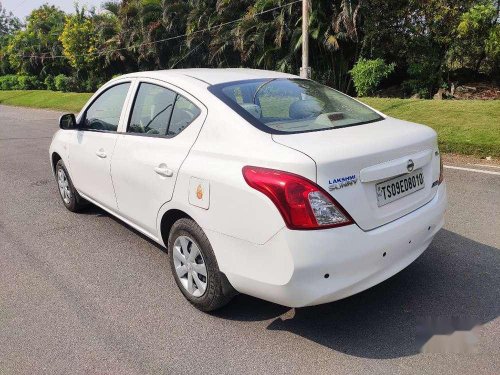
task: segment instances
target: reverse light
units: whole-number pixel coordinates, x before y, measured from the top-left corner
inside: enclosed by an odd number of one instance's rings
[[[307,230],[338,227],[353,224],[353,220],[345,210],[327,193],[320,187],[311,181],[298,175],[282,171],[258,167],[249,166],[245,166],[242,171],[246,182],[251,187],[265,194],[275,205],[281,214],[288,228]]]

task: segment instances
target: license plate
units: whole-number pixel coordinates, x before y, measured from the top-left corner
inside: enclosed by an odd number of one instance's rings
[[[378,206],[380,207],[404,197],[424,188],[424,178],[422,169],[420,168],[411,173],[387,180],[376,185],[377,199]]]

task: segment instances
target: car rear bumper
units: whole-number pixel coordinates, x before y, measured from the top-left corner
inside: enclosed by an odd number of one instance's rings
[[[445,184],[441,184],[433,200],[415,211],[390,223],[369,231],[364,231],[355,225],[332,229],[312,231],[297,231],[283,228],[274,237],[264,244],[258,245],[213,232],[207,233],[216,254],[221,271],[225,273],[232,286],[239,292],[291,307],[298,307],[326,303],[347,297],[369,288],[387,279],[405,268],[420,256],[430,244],[435,234],[442,228],[447,201]]]

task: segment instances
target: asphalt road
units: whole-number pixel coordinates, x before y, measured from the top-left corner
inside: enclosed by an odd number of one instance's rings
[[[188,304],[177,289],[169,268],[167,255],[162,249],[99,209],[93,207],[81,214],[72,214],[63,208],[49,167],[48,149],[59,113],[0,106],[0,374],[141,374],[212,373],[279,374],[283,373],[348,374],[359,373],[500,374],[500,176],[457,170],[445,170],[450,203],[445,227],[436,237],[429,249],[413,264],[391,279],[365,292],[344,300],[317,307],[290,309],[239,294],[226,309],[211,315],[199,312]]]

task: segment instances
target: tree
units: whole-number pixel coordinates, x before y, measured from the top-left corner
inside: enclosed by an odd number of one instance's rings
[[[125,56],[126,51],[120,48],[124,48],[124,42],[122,39],[123,33],[121,28],[120,13],[121,6],[120,3],[109,1],[101,5],[103,11],[99,14],[95,14],[93,19],[95,26],[95,35],[98,41],[97,43],[100,55],[104,60],[104,68],[109,69],[109,74],[117,74],[126,71],[125,65],[126,55]]]
[[[284,71],[298,71],[300,63],[299,54],[301,31],[300,33],[301,7],[286,6],[264,14],[258,14],[271,9],[286,4],[287,0],[258,0],[251,5],[243,16],[242,21],[238,23],[234,30],[235,46],[239,52],[242,64],[260,68]]]
[[[379,57],[386,61],[395,62],[397,67],[394,77],[397,81],[404,81],[404,86],[409,95],[418,91],[423,97],[429,97],[443,84],[449,69],[448,64],[448,52],[457,38],[457,28],[461,15],[469,9],[477,0],[367,0],[362,10],[365,21],[363,26],[365,35],[363,43],[362,56],[371,59]]]
[[[236,45],[236,31],[239,21],[234,22],[242,17],[247,8],[251,5],[252,1],[248,0],[244,0],[237,2],[229,0],[208,1],[203,0],[191,2],[192,8],[187,20],[187,27],[188,35],[187,45],[191,47],[189,51],[183,51],[182,59],[187,64],[191,64],[196,61],[202,66],[217,67],[236,67],[241,66],[241,60],[239,52]],[[208,29],[208,31],[199,32],[197,31]]]
[[[330,17],[329,24],[324,37],[324,43],[330,51],[334,53],[332,57],[335,75],[332,77],[334,81],[329,83],[343,91],[350,92],[352,79],[351,80],[350,70],[355,64],[359,57],[360,51],[360,40],[362,39],[361,20],[361,11],[363,2],[360,0],[356,1],[352,0],[341,0],[340,3],[335,1],[332,8],[333,13]],[[323,65],[321,71],[332,71]]]
[[[450,52],[450,64],[457,64],[461,67],[466,67],[471,69],[478,75],[485,60],[490,70],[499,56],[499,30],[500,26],[498,22],[499,12],[498,7],[499,5],[490,0],[481,2],[472,6],[469,10],[461,15],[459,23],[456,30],[458,37]]]
[[[18,18],[14,17],[12,13],[5,10],[0,2],[0,75],[10,74],[14,72],[10,66],[7,51],[6,49],[8,45],[10,40],[15,32],[21,28],[21,24]]]
[[[164,0],[162,3],[162,23],[168,36],[176,36],[185,34],[187,30],[187,24],[188,16],[192,9],[192,1],[178,0]],[[178,38],[166,42],[169,52],[169,59],[167,62],[167,67],[190,67],[188,66],[194,67],[201,62],[199,51],[199,47],[195,52],[190,50],[191,43],[186,41],[184,38]],[[190,58],[194,56],[194,60]]]
[[[67,58],[71,66],[75,69],[76,77],[79,81],[87,83],[85,89],[89,91],[94,90],[100,81],[99,76],[100,71],[99,66],[101,62],[98,55],[96,29],[93,20],[93,13],[88,14],[85,8],[80,9],[76,5],[74,14],[66,16],[64,27],[59,39],[63,46],[63,53]]]
[[[0,2],[0,38],[5,36],[12,35],[16,31],[20,29],[21,23],[18,18],[13,15],[12,12],[7,12],[5,8],[4,9]]]
[[[19,74],[40,75],[41,81],[48,75],[73,75],[86,82],[81,88],[89,90],[114,75],[140,70],[188,67],[250,67],[298,73],[301,62],[301,6],[296,3],[290,5],[289,0],[112,0],[102,4],[103,13],[79,10],[68,16],[53,6],[45,5],[32,12],[24,28],[19,28],[20,23],[0,8],[0,30],[8,30],[3,45],[0,37],[0,73],[13,72]],[[497,0],[310,0],[309,43],[313,78],[345,92],[354,93],[351,71],[359,59],[374,60],[381,59],[397,67],[382,84],[402,84],[408,95],[417,92],[428,97],[464,67],[492,78],[500,74],[500,31]]]
[[[65,13],[56,7],[45,4],[39,8],[32,11],[28,17],[26,27],[15,33],[9,42],[7,49],[11,66],[19,73],[38,76],[42,80],[48,75],[56,75],[62,73],[66,73],[70,71],[69,67],[64,58],[60,58],[63,52],[63,48],[59,38],[64,26],[65,20]]]

